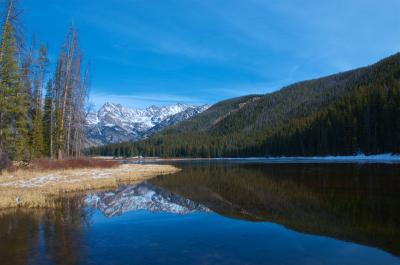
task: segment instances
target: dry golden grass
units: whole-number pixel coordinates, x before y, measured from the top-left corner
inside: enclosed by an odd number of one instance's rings
[[[176,168],[168,165],[142,165],[126,164],[111,168],[97,168],[54,170],[21,169],[11,172],[4,172],[0,177],[0,209],[16,207],[26,207],[30,208],[37,207],[51,207],[55,197],[59,197],[68,193],[111,188],[115,188],[122,183],[136,183],[159,175],[170,174],[180,171]]]

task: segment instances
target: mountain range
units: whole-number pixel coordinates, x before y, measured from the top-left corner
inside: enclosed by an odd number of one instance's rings
[[[115,104],[107,102],[96,112],[89,113],[87,120],[86,126],[87,146],[94,146],[127,141],[135,141],[147,138],[167,127],[191,118],[206,110],[210,106],[206,105],[198,106],[182,104],[178,104],[167,106],[151,106],[145,109],[129,108],[123,106],[119,104]]]
[[[111,145],[89,150],[89,154],[113,155],[117,154],[126,156],[135,155],[169,157],[238,157],[261,156],[307,156],[340,155],[392,153],[400,153],[400,52],[369,66],[312,80],[296,83],[283,88],[275,92],[263,95],[250,95],[223,101],[212,106],[202,113],[193,118],[169,127],[143,141]]]

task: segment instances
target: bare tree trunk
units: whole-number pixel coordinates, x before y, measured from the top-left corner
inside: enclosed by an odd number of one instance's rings
[[[53,142],[54,125],[54,117],[53,104],[51,104],[50,121],[50,155],[51,159],[54,159]]]
[[[70,154],[71,148],[71,133],[72,127],[71,129],[72,119],[71,106],[70,104],[68,112],[70,112],[69,113],[67,117],[68,122],[67,125],[67,130],[66,141],[67,139],[66,146],[66,150],[67,158],[70,158],[71,156],[71,152]],[[71,104],[73,103],[69,103]]]
[[[3,147],[3,138],[2,140],[3,136],[3,114],[4,113],[0,112],[0,149],[4,148]]]
[[[83,57],[78,45],[77,34],[72,27],[61,54],[56,78],[57,94],[56,112],[57,134],[57,158],[62,159],[63,155],[70,157],[76,157],[80,156],[80,150],[84,137],[83,129],[85,122],[85,104],[87,89],[86,83],[87,75],[87,71],[82,77],[82,65]]]
[[[60,125],[60,130],[64,131],[65,125],[65,116],[69,94],[70,94],[70,86],[71,70],[73,58],[74,53],[76,49],[76,34],[73,28],[72,27],[69,34],[72,34],[68,38],[66,63],[65,78],[62,99],[61,111],[59,120],[60,122],[59,127]],[[58,154],[58,159],[63,159],[63,153],[62,148],[65,137],[64,133],[60,133],[59,137]]]
[[[4,23],[5,24],[9,23],[11,15],[12,10],[13,8],[14,0],[9,0],[8,4],[7,11]]]
[[[2,25],[4,28],[4,25],[14,22],[11,20],[15,20],[16,16],[16,11],[15,9],[17,0],[8,0],[7,7],[6,12],[5,10],[3,25]],[[4,52],[4,48],[2,44],[0,54],[1,58],[2,57]],[[3,42],[5,32],[3,29],[2,33],[1,42]],[[15,17],[12,17],[13,16]]]

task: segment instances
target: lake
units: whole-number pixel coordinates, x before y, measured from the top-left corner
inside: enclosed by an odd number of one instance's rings
[[[162,176],[137,185],[124,185],[116,190],[94,192],[57,199],[58,210],[44,209],[38,210],[15,209],[0,212],[0,264],[167,264],[336,264],[372,264],[381,265],[400,264],[400,164],[384,164],[264,163],[260,161],[235,161],[174,162],[182,171],[174,175]]]

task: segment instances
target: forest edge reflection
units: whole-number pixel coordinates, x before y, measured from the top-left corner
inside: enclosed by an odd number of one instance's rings
[[[163,188],[204,205],[211,210],[224,216],[251,221],[266,221],[280,224],[300,232],[327,236],[380,248],[398,256],[400,255],[400,216],[399,212],[400,200],[398,195],[400,190],[400,165],[317,164],[248,164],[226,163],[205,163],[198,166],[179,164],[184,170],[176,174],[166,177],[159,177],[149,181]]]
[[[208,209],[223,216],[249,221],[264,221],[276,223],[300,232],[326,236],[379,248],[395,255],[400,256],[399,209],[400,202],[397,195],[400,190],[399,182],[400,168],[396,165],[327,165],[323,164],[313,165],[302,164],[276,165],[211,163],[197,165],[189,164],[183,165],[184,170],[174,175],[160,176],[145,183],[157,196],[161,195],[173,202],[184,202],[186,206],[194,205],[191,210]],[[82,237],[85,229],[90,224],[91,216],[94,210],[85,203],[86,196],[81,195],[58,200],[58,209],[25,210],[21,208],[0,212],[0,241],[9,243],[0,246],[0,260],[12,260],[12,264],[27,264],[27,260],[34,260],[37,248],[45,248],[52,260],[58,264],[72,264],[85,257],[85,248]]]

